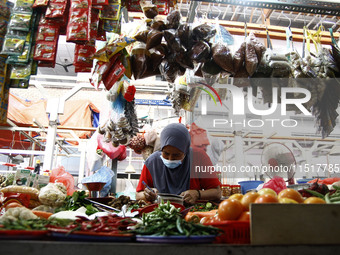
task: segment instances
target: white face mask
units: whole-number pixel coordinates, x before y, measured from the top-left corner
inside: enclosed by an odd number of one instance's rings
[[[171,169],[172,169],[176,168],[182,164],[182,161],[180,160],[168,160],[162,157],[162,155],[160,155],[160,157],[162,160],[165,166]]]

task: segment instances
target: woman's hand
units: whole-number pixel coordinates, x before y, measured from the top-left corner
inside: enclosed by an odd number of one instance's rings
[[[199,196],[199,194],[197,190],[188,190],[186,191],[181,193],[180,195],[183,196],[184,202],[188,204],[193,204],[198,200]]]
[[[144,196],[147,201],[151,201],[152,202],[156,200],[158,191],[156,188],[152,188],[153,191],[152,191],[147,188],[145,188],[143,194],[144,192]]]

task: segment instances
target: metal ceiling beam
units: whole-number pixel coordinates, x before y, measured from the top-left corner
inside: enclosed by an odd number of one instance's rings
[[[228,4],[232,5],[252,7],[279,10],[297,12],[319,14],[336,16],[340,16],[340,5],[339,1],[334,1],[330,0],[326,1],[318,1],[296,0],[260,0],[262,1],[255,0],[249,1],[251,0],[205,0],[205,2],[210,2]],[[191,2],[199,2],[195,0]]]

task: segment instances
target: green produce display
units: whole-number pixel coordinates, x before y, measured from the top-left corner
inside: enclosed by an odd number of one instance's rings
[[[142,218],[142,222],[133,230],[134,233],[142,235],[169,236],[175,235],[178,236],[216,235],[222,230],[210,226],[206,226],[185,221],[182,217],[180,213],[180,209],[176,208],[168,201],[166,204],[162,203],[157,206],[153,212],[143,214]]]
[[[85,199],[87,197],[85,191],[75,191],[72,196],[67,196],[62,206],[58,208],[57,208],[55,212],[71,210],[74,211],[78,209],[83,206],[87,209],[86,214],[89,215],[100,211],[94,207],[93,206],[90,202]]]

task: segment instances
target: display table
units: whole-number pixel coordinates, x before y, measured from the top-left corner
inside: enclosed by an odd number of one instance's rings
[[[309,254],[331,254],[333,255],[340,254],[340,245],[328,245],[308,246],[304,245],[290,246],[262,246],[214,244],[197,244],[193,245],[183,244],[179,245],[175,244],[161,244],[139,243],[120,243],[86,242],[71,242],[49,241],[30,241],[16,240],[6,241],[0,241],[0,255],[24,254],[27,255],[31,254],[56,255],[107,255],[111,254],[116,255],[149,255],[153,254],[164,255],[168,254],[175,255],[215,255],[219,254],[230,255],[274,255]]]

